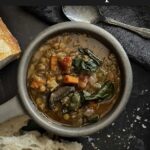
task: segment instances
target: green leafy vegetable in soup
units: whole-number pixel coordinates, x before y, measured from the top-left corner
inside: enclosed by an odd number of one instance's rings
[[[83,72],[84,73],[91,73],[96,71],[99,66],[92,60],[94,59],[89,59],[86,61],[81,58],[75,58],[73,62],[73,67],[74,65],[75,72],[79,73]]]
[[[79,58],[81,57],[77,57],[73,60],[73,64],[75,72],[79,73],[83,72],[84,73],[91,73],[96,71],[101,64],[101,62],[99,58],[97,58],[91,50],[87,49],[78,48],[79,52],[83,55],[80,55],[83,57]],[[86,57],[85,59],[83,58]]]
[[[31,99],[40,111],[48,117],[65,125],[74,126],[82,126],[96,122],[107,114],[112,108],[114,104],[118,98],[120,90],[120,71],[115,55],[105,46],[99,41],[87,35],[76,33],[64,33],[51,38],[49,40],[42,44],[33,56],[29,65],[27,83],[28,89]]]
[[[109,99],[114,95],[114,89],[115,91],[113,83],[110,81],[106,81],[99,90],[92,94],[86,95],[88,94],[84,94],[84,97],[86,101],[95,100],[101,101]]]
[[[101,65],[101,61],[90,49],[86,48],[78,48],[78,49],[80,53],[88,55],[95,63],[96,64],[98,65],[96,66],[100,66]]]

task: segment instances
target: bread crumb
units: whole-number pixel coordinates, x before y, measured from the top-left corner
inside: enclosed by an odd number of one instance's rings
[[[147,128],[146,125],[142,124],[142,126],[145,130]]]

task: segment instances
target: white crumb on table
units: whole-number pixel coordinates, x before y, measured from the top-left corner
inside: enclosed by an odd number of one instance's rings
[[[148,119],[144,119],[145,122],[148,122]]]
[[[141,120],[141,116],[137,115],[136,118],[137,120]]]
[[[133,124],[134,123],[130,124],[130,127],[133,128]]]
[[[142,128],[146,129],[147,128],[145,124],[142,124]]]
[[[112,137],[110,136],[112,135],[107,135],[108,138]]]
[[[127,130],[123,129],[121,130],[124,132]]]
[[[120,136],[117,137],[120,139]]]
[[[116,124],[113,122],[112,125],[113,126]]]

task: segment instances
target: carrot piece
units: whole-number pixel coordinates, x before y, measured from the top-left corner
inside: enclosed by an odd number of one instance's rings
[[[38,82],[34,81],[32,81],[30,87],[31,85],[31,88],[35,89],[39,88],[39,86]]]
[[[57,56],[53,56],[55,55],[51,56],[50,63],[50,67],[52,71],[56,71],[57,69],[57,63],[58,61]]]
[[[79,80],[79,78],[74,76],[69,75],[65,75],[64,77],[64,81],[63,79],[64,83],[69,84],[78,84]]]
[[[31,84],[30,82],[30,87],[34,89],[36,89],[41,88],[39,87],[45,85],[45,80],[37,76],[35,77],[37,78],[32,79]]]
[[[72,58],[69,56],[67,56],[63,58],[64,59],[60,61],[60,64],[63,70],[64,68],[66,70],[71,68],[72,62]]]

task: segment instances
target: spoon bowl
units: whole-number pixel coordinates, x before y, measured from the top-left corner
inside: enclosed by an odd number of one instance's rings
[[[92,23],[96,23],[100,21],[99,19],[100,17],[99,11],[97,7],[91,6],[83,6],[85,7],[81,6],[63,6],[62,8],[63,12],[69,20],[80,22]]]

